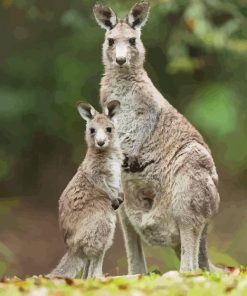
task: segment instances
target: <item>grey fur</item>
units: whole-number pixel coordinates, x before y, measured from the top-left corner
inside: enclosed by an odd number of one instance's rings
[[[102,268],[104,255],[106,251],[112,244],[116,221],[116,214],[112,207],[117,208],[123,200],[118,195],[121,183],[121,174],[122,154],[118,137],[117,132],[111,119],[116,112],[119,106],[119,102],[112,102],[104,110],[110,117],[99,113],[91,106],[83,103],[78,106],[78,109],[83,118],[87,119],[86,138],[88,149],[85,158],[75,175],[69,183],[59,199],[59,217],[60,227],[62,231],[67,248],[67,252],[61,260],[57,267],[47,276],[52,277],[69,277],[74,278],[80,270],[84,278],[94,277],[98,277],[102,275]],[[101,142],[104,138],[105,144],[101,147],[97,146],[98,136]],[[110,127],[112,132],[107,131]]]
[[[141,33],[140,29],[132,28],[127,20],[119,20],[114,28],[106,32],[105,40],[103,46],[103,60],[105,67],[105,72],[101,82],[100,98],[103,107],[112,100],[119,99],[121,103],[121,110],[116,117],[118,130],[123,151],[127,156],[126,163],[127,167],[122,177],[122,184],[125,196],[125,201],[120,213],[124,235],[129,266],[129,274],[146,272],[146,266],[139,238],[154,246],[170,246],[177,247],[181,244],[181,262],[180,271],[193,272],[199,267],[199,257],[205,268],[209,268],[206,249],[206,236],[205,227],[217,211],[219,204],[219,196],[217,188],[218,178],[210,150],[197,130],[172,106],[167,101],[154,86],[143,67],[145,56],[145,50],[140,37]],[[145,23],[149,11],[145,5],[145,11],[140,12]],[[124,64],[118,65],[117,59],[125,60]],[[132,11],[127,15],[133,15]],[[107,41],[111,38],[111,44]]]

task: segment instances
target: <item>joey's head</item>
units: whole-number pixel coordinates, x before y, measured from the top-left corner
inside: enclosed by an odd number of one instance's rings
[[[110,148],[118,147],[119,143],[117,132],[114,123],[114,118],[115,114],[119,111],[120,106],[120,102],[116,100],[109,102],[102,113],[97,112],[91,105],[83,102],[80,102],[77,107],[80,114],[82,118],[86,120],[87,124],[86,125],[86,131],[85,136],[88,147],[95,148],[100,151],[101,150],[112,149]]]
[[[97,22],[102,28],[106,29],[105,39],[103,45],[103,59],[104,65],[108,68],[126,69],[132,67],[142,67],[145,59],[145,49],[141,40],[141,29],[147,21],[150,7],[148,1],[140,1],[132,7],[125,19],[120,20],[111,8],[107,7],[100,3],[95,4],[93,11]]]

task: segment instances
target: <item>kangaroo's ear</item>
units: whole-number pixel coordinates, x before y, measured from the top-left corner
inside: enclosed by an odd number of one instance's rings
[[[84,120],[89,121],[93,119],[93,118],[97,113],[97,111],[89,104],[83,102],[79,102],[77,105],[77,108],[81,116]]]
[[[128,14],[127,19],[128,24],[134,29],[136,29],[140,28],[144,26],[148,18],[150,7],[149,3],[145,0],[141,1],[140,1],[134,5]]]
[[[96,3],[93,9],[94,15],[97,22],[101,27],[107,30],[111,30],[117,23],[117,17],[115,13],[112,9],[105,6],[101,3],[97,2],[99,3]]]
[[[105,114],[106,115],[111,119],[117,114],[120,108],[120,102],[117,100],[112,100],[114,101],[110,101],[105,108],[104,112]]]

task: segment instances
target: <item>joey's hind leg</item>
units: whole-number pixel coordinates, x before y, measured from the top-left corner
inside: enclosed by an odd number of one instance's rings
[[[179,225],[180,231],[181,249],[181,253],[180,272],[194,272],[199,269],[199,251],[201,234],[203,229],[203,227],[197,227],[193,225],[187,225],[182,223]]]
[[[101,254],[97,256],[93,256],[95,257],[90,258],[89,263],[88,274],[87,278],[95,278],[102,277],[103,275],[103,265],[104,253]]]
[[[83,267],[82,272],[81,278],[83,279],[87,279],[88,277],[90,262],[90,260],[89,259],[85,259]]]
[[[128,274],[130,275],[139,274],[143,274],[147,272],[146,262],[145,259],[143,250],[140,236],[137,233],[134,229],[129,220],[126,214],[123,206],[121,206],[119,210],[119,215],[123,232],[128,263]]]
[[[80,272],[81,269],[84,263],[83,257],[82,259],[79,254],[70,254],[68,251],[62,258],[56,268],[51,271],[52,272],[46,276],[51,278],[58,277],[64,277],[75,278],[78,272]]]

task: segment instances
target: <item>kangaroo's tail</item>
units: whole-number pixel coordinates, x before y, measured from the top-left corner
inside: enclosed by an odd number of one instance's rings
[[[47,277],[51,278],[58,277],[62,277],[75,278],[77,274],[77,273],[81,271],[83,267],[84,260],[78,256],[74,255],[72,255],[67,252],[62,258],[59,263],[47,276]]]

